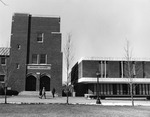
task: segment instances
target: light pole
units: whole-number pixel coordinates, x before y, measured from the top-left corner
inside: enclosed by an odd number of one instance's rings
[[[96,104],[101,104],[100,98],[99,95],[99,80],[100,72],[98,71],[96,72],[97,80],[97,97]]]

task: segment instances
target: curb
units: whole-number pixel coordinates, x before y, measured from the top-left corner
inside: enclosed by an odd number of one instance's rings
[[[61,105],[59,104],[64,105],[89,105],[102,106],[133,106],[130,104],[108,104],[104,103],[106,104],[102,104],[88,103],[68,103],[70,104],[64,103],[53,103],[39,102],[7,102],[7,104],[12,104],[25,105],[40,105],[40,104],[44,105],[45,103],[45,105],[52,104],[56,104]],[[150,106],[150,105],[143,105],[137,104],[139,105],[133,105],[136,106]],[[4,104],[6,103],[2,103],[2,101],[0,104]]]

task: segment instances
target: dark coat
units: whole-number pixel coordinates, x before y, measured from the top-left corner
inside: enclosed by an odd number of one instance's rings
[[[42,90],[40,89],[39,95],[41,96],[42,94]]]
[[[55,88],[53,88],[52,93],[55,94]]]

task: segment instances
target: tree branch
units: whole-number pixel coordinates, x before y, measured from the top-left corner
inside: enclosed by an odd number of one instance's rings
[[[6,3],[1,0],[0,1],[3,5],[8,6]]]

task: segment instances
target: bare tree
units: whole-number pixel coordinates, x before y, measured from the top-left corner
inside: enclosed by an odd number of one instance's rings
[[[130,44],[128,40],[126,40],[126,47],[124,48],[125,50],[125,60],[126,58],[125,67],[125,77],[128,78],[129,87],[130,89],[130,93],[132,104],[133,107],[134,105],[134,98],[133,97],[135,89],[137,85],[135,83],[134,85],[133,79],[137,77],[135,76],[139,76],[141,73],[141,68],[142,70],[141,66],[138,66],[138,62],[137,64],[134,60],[133,62],[132,51],[132,50],[130,46]]]
[[[124,49],[125,51],[125,60],[126,58],[125,67],[126,65],[125,70],[126,74],[124,75],[128,78],[129,82],[130,92],[132,104],[132,106],[134,106],[133,91],[133,73],[132,58],[132,51],[129,44],[129,42],[127,39],[126,43],[127,41],[126,46]]]
[[[69,94],[71,87],[71,75],[68,73],[70,72],[73,59],[74,59],[73,50],[72,39],[71,41],[72,37],[71,33],[69,33],[67,34],[67,38],[64,48],[64,59],[65,63],[66,67],[65,65],[66,69],[67,81],[65,83],[65,90],[64,88],[67,98],[66,104],[67,103],[68,105],[69,101]]]
[[[1,0],[0,1],[3,5],[7,6],[7,4]]]

